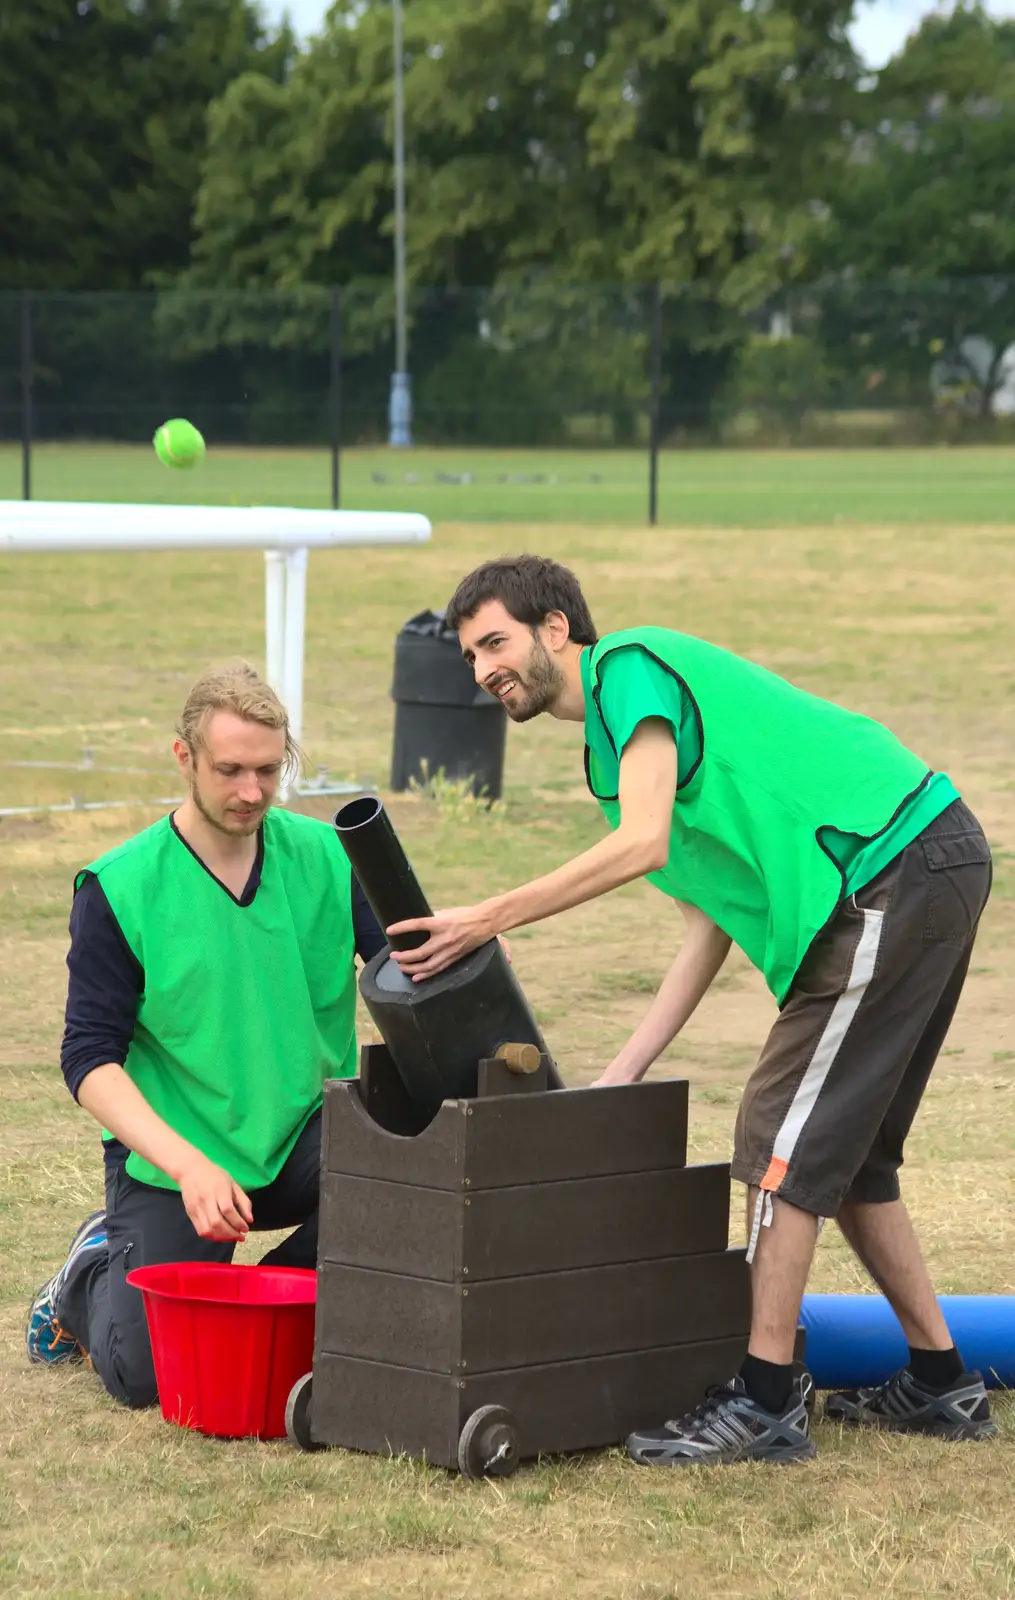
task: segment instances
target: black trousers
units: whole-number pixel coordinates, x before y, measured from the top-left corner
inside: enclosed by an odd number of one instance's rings
[[[60,1323],[82,1343],[109,1394],[136,1409],[157,1402],[157,1389],[151,1347],[141,1292],[126,1283],[127,1273],[139,1267],[175,1262],[231,1262],[235,1245],[200,1239],[187,1215],[180,1193],[137,1182],[120,1166],[106,1168],[106,1214],[108,1252],[71,1277],[60,1296]],[[255,1232],[294,1227],[296,1231],[263,1258],[264,1264],[316,1269],[321,1141],[320,1111],[308,1123],[278,1176],[270,1186],[250,1192]]]

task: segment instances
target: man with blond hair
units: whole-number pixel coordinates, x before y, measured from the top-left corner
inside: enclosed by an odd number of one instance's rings
[[[65,1264],[34,1296],[26,1333],[29,1359],[47,1364],[88,1357],[111,1396],[138,1408],[158,1398],[142,1296],[125,1281],[133,1268],[172,1261],[227,1262],[250,1230],[295,1229],[264,1261],[273,1265],[316,1267],[322,1085],[327,1077],[355,1074],[355,953],[368,960],[385,942],[329,824],[273,806],[280,781],[299,761],[282,703],[251,667],[241,664],[202,676],[188,695],[172,749],[189,792],[181,807],[78,873],[70,922],[69,983],[62,1066],[69,1090],[103,1128],[106,1204],[78,1229]]]

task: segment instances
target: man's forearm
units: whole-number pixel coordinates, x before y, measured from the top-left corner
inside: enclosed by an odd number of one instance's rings
[[[490,936],[532,923],[595,898],[665,865],[666,854],[658,839],[621,827],[588,850],[546,875],[482,903],[489,919]]]
[[[715,925],[692,928],[665,977],[646,1015],[609,1067],[600,1082],[621,1084],[637,1082],[689,1019],[726,959],[731,943],[730,937]]]
[[[152,1108],[121,1066],[115,1063],[108,1063],[93,1069],[83,1080],[78,1091],[78,1101],[100,1124],[131,1150],[178,1182],[181,1170],[196,1154],[195,1147],[173,1131]]]
[[[393,958],[415,982],[430,978],[496,935],[590,901],[627,882],[664,867],[669,854],[677,770],[677,752],[671,728],[650,717],[636,728],[621,756],[618,795],[621,821],[615,832],[558,869],[506,893],[475,904],[392,924],[386,931],[397,943],[397,935],[424,932],[427,940],[415,948],[393,951]]]

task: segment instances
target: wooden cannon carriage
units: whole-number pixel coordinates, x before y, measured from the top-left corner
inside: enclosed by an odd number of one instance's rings
[[[421,1132],[418,1112],[384,1045],[365,1046],[359,1079],[329,1081],[325,1091],[316,1337],[313,1371],[295,1386],[288,1407],[289,1435],[304,1448],[335,1446],[424,1458],[472,1477],[508,1474],[525,1457],[619,1444],[635,1427],[655,1425],[697,1403],[706,1385],[727,1380],[743,1358],[749,1326],[750,1290],[743,1249],[728,1250],[729,1168],[726,1163],[686,1166],[688,1085],[678,1079],[628,1087],[547,1092],[548,1057],[531,1073],[513,1073],[502,1058],[480,1062],[475,1096],[446,1100]]]

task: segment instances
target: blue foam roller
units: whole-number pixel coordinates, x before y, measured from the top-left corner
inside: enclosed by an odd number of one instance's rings
[[[908,1361],[908,1347],[898,1321],[886,1300],[880,1295],[805,1294],[800,1321],[806,1331],[806,1362],[818,1389],[869,1387],[881,1384]],[[941,1296],[939,1302],[955,1342],[968,1370],[980,1370],[988,1387],[1015,1387],[1015,1295]]]

